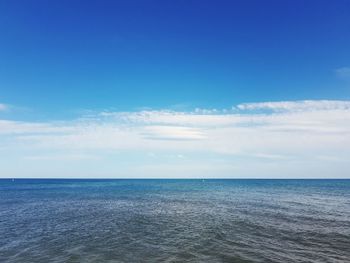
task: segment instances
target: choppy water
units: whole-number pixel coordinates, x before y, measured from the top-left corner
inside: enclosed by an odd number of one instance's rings
[[[0,262],[350,262],[350,180],[151,180],[14,180],[0,180]]]

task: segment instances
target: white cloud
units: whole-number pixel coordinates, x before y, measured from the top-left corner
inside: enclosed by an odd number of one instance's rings
[[[346,79],[350,79],[350,67],[341,67],[343,68],[339,68],[335,70],[336,74],[339,78]]]
[[[152,139],[156,139],[185,140],[192,140],[203,139],[205,138],[205,134],[201,131],[198,129],[189,127],[167,126],[159,126],[151,125],[153,126],[148,126],[144,128],[145,132],[144,133],[146,138]]]
[[[89,154],[52,154],[48,155],[38,155],[24,156],[24,159],[34,161],[72,161],[91,160],[98,160],[99,158],[100,157]]]
[[[58,122],[46,123],[24,122],[18,121],[0,120],[0,135],[3,134],[30,134],[45,133],[49,134],[54,133],[60,133],[65,132],[74,131],[74,126],[68,122],[66,123]]]
[[[1,104],[0,102],[0,111],[4,111],[8,110],[8,106],[5,104]]]
[[[311,100],[305,100],[301,101],[290,101],[272,102],[246,103],[240,104],[236,107],[241,110],[263,110],[284,111],[308,111],[331,110],[337,110],[350,109],[350,101],[344,101],[322,100],[315,101]]]
[[[77,120],[61,122],[45,122],[37,123],[0,120],[0,156],[3,161],[0,165],[7,165],[9,171],[15,171],[16,167],[10,168],[21,157],[27,161],[26,165],[33,169],[31,161],[40,160],[50,163],[65,162],[69,160],[86,161],[87,168],[92,162],[101,162],[99,167],[106,167],[106,174],[113,176],[113,171],[124,171],[124,176],[137,171],[140,176],[149,176],[156,171],[158,176],[162,176],[162,167],[166,167],[163,177],[172,170],[172,176],[176,176],[175,171],[183,171],[182,176],[198,176],[206,169],[205,175],[211,177],[220,176],[220,172],[225,171],[225,177],[234,176],[249,176],[255,177],[273,175],[303,177],[306,172],[318,175],[338,177],[349,176],[350,162],[339,162],[339,160],[347,160],[350,155],[350,101],[323,101],[295,101],[252,103],[240,104],[232,111],[215,110],[186,112],[164,110],[158,111],[118,112],[101,112],[87,118],[83,116]],[[270,109],[265,113],[252,111]],[[177,156],[178,158],[166,158],[166,156]],[[81,166],[75,168],[81,173]],[[4,174],[0,167],[0,177]],[[336,174],[330,174],[333,168]],[[93,166],[88,172],[92,174]],[[221,160],[218,164],[215,160]],[[254,176],[254,170],[258,173]]]

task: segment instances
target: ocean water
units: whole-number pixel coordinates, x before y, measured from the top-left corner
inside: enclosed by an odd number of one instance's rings
[[[0,262],[256,262],[350,262],[350,180],[94,180],[0,180]]]

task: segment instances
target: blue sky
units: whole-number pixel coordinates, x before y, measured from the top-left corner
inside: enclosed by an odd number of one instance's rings
[[[347,164],[349,128],[346,123],[349,119],[350,81],[350,2],[345,0],[329,1],[75,1],[29,1],[5,0],[0,3],[0,177],[161,177],[165,174],[176,177],[347,177],[349,168]],[[304,139],[311,144],[301,143],[298,149],[298,138]]]

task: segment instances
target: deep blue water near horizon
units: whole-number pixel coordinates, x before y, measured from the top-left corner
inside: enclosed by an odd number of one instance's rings
[[[264,180],[258,179],[208,180],[120,179],[110,180],[66,179],[0,179],[0,262],[350,262],[350,180]]]

